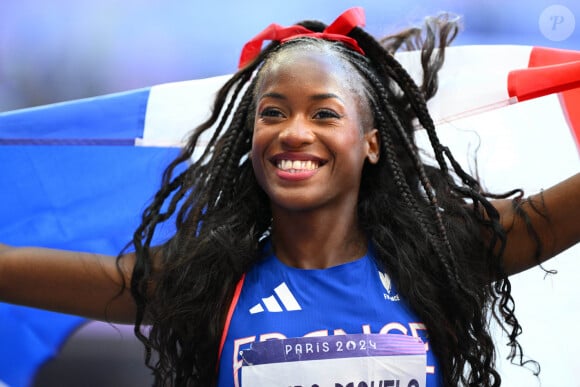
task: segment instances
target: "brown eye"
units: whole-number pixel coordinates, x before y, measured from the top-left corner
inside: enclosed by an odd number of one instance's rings
[[[325,109],[316,112],[314,116],[315,119],[337,119],[342,117],[337,113],[331,110]]]
[[[259,117],[265,117],[263,118],[274,117],[283,117],[283,113],[278,109],[274,108],[266,108],[259,112]]]

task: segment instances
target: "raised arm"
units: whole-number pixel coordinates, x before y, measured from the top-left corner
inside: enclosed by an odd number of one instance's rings
[[[540,262],[545,261],[579,242],[580,238],[580,173],[579,173],[544,191],[531,196],[526,200],[522,201],[521,207],[529,217],[529,219],[541,242],[542,249],[539,258]],[[500,213],[502,225],[507,229],[507,242],[504,257],[505,268],[508,274],[518,273],[538,264],[535,255],[537,244],[529,233],[527,224],[521,217],[516,214],[511,200],[498,200],[493,203]]]
[[[0,301],[82,316],[103,321],[126,323],[134,322],[135,305],[128,289],[134,259],[134,255],[126,255],[119,261],[123,275],[117,269],[115,257],[88,253],[73,252],[41,248],[15,247],[0,244]],[[123,277],[125,280],[126,288],[123,287]]]

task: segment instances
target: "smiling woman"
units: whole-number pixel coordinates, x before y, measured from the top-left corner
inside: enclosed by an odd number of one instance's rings
[[[272,25],[247,45],[242,54],[242,67],[218,92],[211,117],[192,133],[182,153],[166,168],[162,186],[144,213],[133,240],[134,253],[122,254],[115,262],[100,255],[0,246],[0,297],[9,301],[118,321],[135,321],[135,332],[147,349],[146,362],[154,372],[156,386],[192,386],[315,385],[324,370],[334,385],[353,380],[387,380],[410,386],[498,386],[502,380],[495,364],[495,348],[489,328],[489,310],[507,334],[512,358],[523,364],[518,336],[522,330],[514,312],[509,275],[537,264],[579,241],[580,174],[523,201],[518,189],[504,194],[486,193],[477,179],[465,172],[439,139],[425,102],[437,91],[437,74],[458,25],[444,17],[430,19],[424,31],[411,29],[379,42],[359,27],[365,19],[362,10],[354,7],[329,26],[309,20],[287,28]],[[391,53],[418,40],[422,52],[423,81],[417,85]],[[436,161],[435,166],[424,163],[414,138],[418,126],[425,130]],[[176,233],[160,247],[151,244],[157,228],[169,219],[176,219]],[[200,158],[192,157],[205,132],[216,130]],[[381,374],[373,374],[367,364],[381,364]],[[262,40],[273,40],[262,50]]]
[[[491,308],[507,332],[514,357],[522,352],[516,339],[521,329],[513,310],[507,268],[528,267],[578,241],[578,231],[567,216],[556,215],[559,204],[571,199],[578,187],[577,178],[518,207],[538,233],[530,236],[525,222],[516,221],[507,233],[501,223],[513,221],[511,201],[489,200],[508,196],[488,193],[455,163],[451,153],[440,143],[424,103],[437,89],[437,75],[449,40],[454,37],[457,26],[445,18],[431,20],[423,49],[424,83],[418,87],[390,53],[416,38],[418,31],[409,30],[385,40],[385,46],[356,26],[361,11],[353,8],[328,27],[315,21],[284,28],[272,24],[244,47],[240,69],[218,94],[213,117],[192,135],[185,153],[166,171],[166,185],[147,212],[136,239],[138,265],[133,274],[133,290],[139,305],[136,323],[155,321],[145,344],[162,352],[157,368],[160,380],[214,380],[215,358],[219,358],[217,383],[221,386],[244,385],[244,351],[252,351],[251,344],[273,338],[321,336],[340,333],[403,333],[427,341],[426,374],[402,367],[416,380],[425,380],[428,385],[499,385],[501,378],[494,365],[495,350],[488,328],[487,311]],[[165,197],[174,209],[182,198],[176,236],[163,247],[164,271],[150,276],[147,240],[153,234]],[[534,257],[534,248],[546,242],[543,219],[532,208],[542,209],[541,200],[554,216],[551,220],[569,229],[574,236],[558,242],[556,250]],[[215,140],[198,161],[177,177],[172,176],[173,167],[189,160],[203,131],[217,124]],[[416,119],[428,133],[438,163],[437,168],[423,164],[415,142]],[[261,42],[266,39],[275,40],[260,52]],[[153,277],[157,286],[153,294],[148,284]],[[230,114],[231,100],[240,102]],[[232,121],[218,119],[223,111]],[[273,385],[269,378],[258,384]]]
[[[258,184],[269,196],[272,206],[275,233],[283,231],[287,216],[292,216],[288,211],[300,211],[302,219],[306,220],[304,211],[316,208],[317,219],[309,219],[300,230],[311,235],[314,224],[327,224],[324,233],[330,235],[357,235],[356,207],[362,169],[366,160],[377,163],[379,150],[377,130],[372,127],[373,121],[369,109],[360,109],[360,105],[369,106],[363,87],[366,83],[353,68],[331,55],[326,44],[319,40],[311,40],[306,43],[295,40],[278,56],[265,65],[258,76],[255,98],[257,102],[251,157]],[[308,260],[310,265],[325,267],[342,262],[338,251],[343,251],[348,256],[352,255],[349,249],[336,245],[337,251],[329,252],[329,257],[319,256],[320,264]],[[340,226],[351,228],[337,233],[332,232],[330,225],[337,225],[335,217],[343,219]],[[303,266],[302,257],[287,258],[295,265]],[[365,238],[361,236],[358,249],[366,250]],[[285,254],[279,250],[278,257],[286,262]],[[355,94],[349,85],[357,85]],[[319,218],[324,213],[327,219]]]

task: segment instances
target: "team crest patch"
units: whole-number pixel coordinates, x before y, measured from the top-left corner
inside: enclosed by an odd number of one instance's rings
[[[380,271],[378,273],[382,284],[385,290],[384,296],[385,300],[396,301],[400,301],[400,298],[398,294],[395,289],[393,289],[392,283],[390,278],[387,274]]]

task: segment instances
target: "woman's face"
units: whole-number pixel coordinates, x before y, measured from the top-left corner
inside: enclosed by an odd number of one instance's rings
[[[273,211],[276,207],[296,211],[356,206],[364,160],[374,163],[378,161],[378,148],[377,130],[370,128],[362,128],[363,123],[373,122],[369,117],[361,116],[360,109],[361,103],[366,103],[352,85],[359,79],[337,57],[308,50],[302,51],[291,50],[280,54],[266,69],[256,94],[256,110],[251,158],[258,182],[271,199]]]

